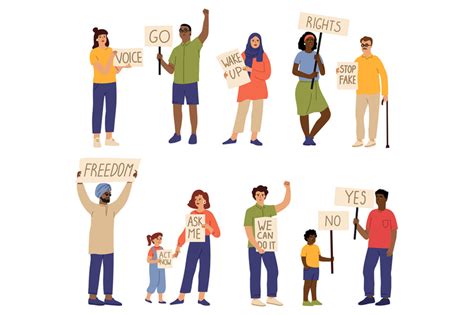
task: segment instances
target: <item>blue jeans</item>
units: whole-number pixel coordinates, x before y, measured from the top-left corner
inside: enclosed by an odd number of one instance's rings
[[[364,290],[366,296],[374,296],[374,271],[379,259],[380,259],[381,285],[381,296],[384,298],[389,298],[391,295],[391,273],[393,256],[388,257],[386,254],[388,249],[378,248],[368,248],[364,264],[363,272],[364,278]]]
[[[206,236],[205,242],[190,242],[186,259],[185,270],[183,277],[180,293],[190,293],[191,291],[192,283],[198,260],[200,265],[199,270],[199,275],[198,292],[207,292],[209,283],[210,271],[210,237]]]
[[[93,102],[92,125],[93,133],[97,134],[101,133],[101,129],[103,112],[103,107],[104,99],[105,97],[106,103],[105,128],[106,132],[113,132],[114,128],[116,111],[117,98],[116,83],[107,83],[103,84],[93,83]]]
[[[101,255],[97,254],[91,254],[90,268],[89,275],[89,286],[88,293],[95,295],[97,294],[100,275],[101,268],[102,262],[104,266],[103,287],[104,295],[112,295],[113,289],[113,281],[114,259],[114,254],[112,253],[110,254]]]
[[[248,248],[249,257],[250,277],[250,284],[251,298],[256,299],[261,297],[261,289],[260,285],[261,277],[261,263],[263,259],[265,267],[267,271],[267,297],[276,297],[278,288],[277,282],[278,274],[278,267],[276,259],[274,252],[265,252],[263,255],[258,253],[254,247],[250,247],[252,248]]]

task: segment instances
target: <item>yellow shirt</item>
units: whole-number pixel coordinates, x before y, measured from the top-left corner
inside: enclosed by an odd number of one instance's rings
[[[388,83],[387,74],[382,62],[377,56],[373,55],[366,57],[363,54],[354,61],[358,63],[358,85],[357,94],[380,94],[380,84],[379,75],[381,80],[382,86],[382,96],[388,96]]]
[[[90,54],[90,60],[91,66],[98,62],[102,67],[106,66],[110,59],[113,51],[110,47],[104,48],[106,49],[97,47],[92,50]],[[99,71],[94,66],[94,74],[93,83],[112,83],[116,82],[116,72],[113,63],[108,72],[104,74]]]
[[[320,250],[318,246],[314,244],[312,245],[305,245],[302,249],[301,253],[301,257],[306,257],[306,264],[310,267],[315,268],[319,268],[319,262]]]

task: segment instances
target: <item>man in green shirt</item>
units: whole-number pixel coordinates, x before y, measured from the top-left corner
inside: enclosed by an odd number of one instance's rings
[[[202,30],[199,36],[191,41],[191,26],[187,24],[181,24],[179,31],[182,43],[174,48],[167,64],[161,54],[157,54],[157,59],[160,60],[162,65],[167,72],[174,75],[172,103],[173,103],[173,111],[175,130],[174,135],[170,138],[169,143],[175,143],[181,141],[182,109],[185,100],[189,107],[191,125],[192,133],[189,139],[188,144],[197,144],[197,137],[196,133],[198,120],[197,115],[197,106],[199,103],[198,92],[199,70],[200,51],[209,34],[209,10],[203,9],[204,19]]]
[[[253,189],[252,194],[257,203],[246,211],[244,223],[246,233],[248,240],[248,246],[250,273],[250,280],[251,296],[252,300],[251,304],[255,306],[266,306],[260,299],[260,294],[261,262],[263,260],[267,273],[267,303],[275,305],[282,306],[283,304],[276,299],[277,293],[277,288],[278,268],[276,258],[274,252],[266,252],[258,243],[255,238],[255,219],[263,217],[272,217],[277,215],[277,213],[285,209],[289,204],[291,197],[291,190],[289,181],[285,181],[284,185],[286,189],[284,200],[279,205],[265,205],[264,202],[268,193],[267,187],[261,185]]]

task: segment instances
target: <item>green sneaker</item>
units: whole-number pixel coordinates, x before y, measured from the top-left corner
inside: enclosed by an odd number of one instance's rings
[[[307,301],[303,301],[303,306],[313,306],[312,302]]]
[[[315,300],[310,303],[313,305],[322,305],[322,303],[320,301],[316,300]]]

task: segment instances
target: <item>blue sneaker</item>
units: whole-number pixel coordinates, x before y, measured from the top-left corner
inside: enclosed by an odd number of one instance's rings
[[[197,142],[197,135],[195,134],[191,134],[191,135],[188,142],[190,144],[196,144]]]
[[[157,303],[162,304],[166,304],[166,301],[160,301]]]
[[[303,141],[303,145],[307,146],[312,145],[316,145],[316,144],[313,139],[314,138],[308,137],[306,137],[304,143]]]
[[[176,300],[170,303],[170,305],[172,305],[183,304],[184,302],[184,300],[182,300],[176,299]]]
[[[97,299],[88,299],[88,303],[89,305],[102,306],[105,304],[104,302],[96,298]]]
[[[251,140],[250,143],[255,145],[258,146],[262,146],[263,144],[257,139],[253,140]]]
[[[112,298],[113,299],[109,300],[105,299],[104,301],[105,305],[118,306],[122,306],[122,303]]]
[[[168,142],[171,143],[175,143],[181,141],[181,135],[177,135],[176,132],[169,140]]]
[[[363,300],[358,303],[358,305],[363,305],[375,303],[375,299],[372,297],[365,297]]]
[[[237,139],[233,140],[230,138],[221,144],[224,144],[222,145],[231,144],[235,144],[237,141]]]
[[[380,306],[389,305],[390,303],[390,302],[389,298],[382,298],[380,301],[375,304],[375,305]]]
[[[210,306],[210,303],[204,299],[202,300],[198,300],[198,304],[200,304],[204,306]]]

